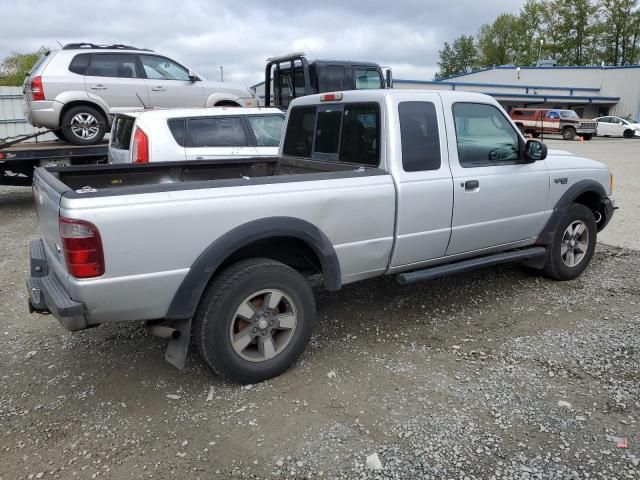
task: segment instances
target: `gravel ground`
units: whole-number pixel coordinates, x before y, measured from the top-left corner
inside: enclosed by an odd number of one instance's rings
[[[0,479],[79,478],[282,478],[613,479],[640,478],[640,285],[640,251],[601,244],[588,271],[577,281],[558,283],[532,275],[516,266],[494,268],[409,287],[400,287],[389,277],[347,286],[338,293],[317,292],[319,326],[304,356],[290,372],[265,383],[244,387],[225,383],[211,373],[193,350],[183,373],[163,362],[164,341],[146,335],[140,325],[107,325],[73,334],[63,330],[53,318],[27,314],[24,282],[28,268],[27,242],[38,235],[29,190],[0,187],[0,337]],[[376,455],[381,469],[367,467],[367,457]]]

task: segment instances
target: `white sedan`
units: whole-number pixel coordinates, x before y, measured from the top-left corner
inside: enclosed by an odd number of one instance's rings
[[[632,119],[630,120],[615,116],[605,116],[594,119],[598,122],[597,131],[597,135],[600,136],[623,137],[627,138],[640,137],[640,121]]]

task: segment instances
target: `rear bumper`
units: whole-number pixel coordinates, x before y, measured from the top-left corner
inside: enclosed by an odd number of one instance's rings
[[[53,273],[49,273],[46,260],[46,255],[42,241],[38,239],[30,241],[30,259],[31,273],[27,281],[27,287],[29,294],[29,311],[44,314],[52,313],[66,329],[73,331],[88,328],[84,305],[71,299],[66,287],[57,278]]]
[[[28,122],[32,125],[38,127],[43,127],[51,129],[55,129],[59,127],[60,118],[60,114],[63,107],[63,104],[57,101],[42,100],[44,101],[32,101],[27,104],[25,113]]]

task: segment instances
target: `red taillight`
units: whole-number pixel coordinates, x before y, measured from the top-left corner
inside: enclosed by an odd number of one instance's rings
[[[132,157],[134,163],[145,163],[149,162],[149,142],[148,137],[144,131],[137,127],[134,134],[134,139],[132,151]]]
[[[77,278],[91,278],[103,275],[105,270],[102,244],[99,232],[94,225],[86,221],[70,219],[63,217],[59,217],[59,225],[63,246],[63,250],[68,271],[73,276]]]
[[[321,95],[320,100],[320,101],[324,102],[325,101],[338,101],[342,100],[343,96],[342,93],[338,92],[339,93],[332,93]]]
[[[41,76],[35,76],[31,81],[31,96],[33,101],[38,101],[45,100],[43,85]]]

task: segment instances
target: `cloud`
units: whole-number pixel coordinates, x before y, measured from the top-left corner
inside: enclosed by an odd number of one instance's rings
[[[431,78],[437,69],[438,52],[444,41],[449,41],[461,34],[474,34],[482,23],[489,22],[503,11],[516,12],[523,0],[496,0],[487,3],[474,0],[458,0],[451,2],[428,0],[363,1],[359,0],[299,0],[292,2],[283,0],[201,1],[104,0],[100,2],[68,1],[0,0],[3,22],[0,44],[0,59],[14,51],[32,51],[43,45],[50,48],[59,48],[58,43],[85,41],[96,43],[121,43],[150,48],[168,55],[211,79],[219,79],[219,66],[224,66],[225,80],[250,85],[263,80],[266,57],[303,50],[311,57],[373,61],[393,68],[395,78]]]

